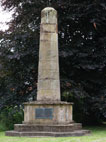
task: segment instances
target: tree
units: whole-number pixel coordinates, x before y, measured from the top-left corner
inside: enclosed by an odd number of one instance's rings
[[[60,67],[61,89],[63,93],[62,98],[63,100],[72,101],[76,102],[75,110],[78,115],[78,111],[84,114],[83,118],[89,118],[93,123],[93,120],[96,121],[104,120],[106,117],[106,73],[105,75],[106,67],[106,23],[106,5],[104,0],[95,0],[97,1],[85,0],[87,1],[81,0],[77,1],[77,0],[39,0],[3,0],[1,4],[10,10],[14,8],[15,12],[13,16],[13,20],[10,22],[10,26],[9,30],[5,32],[4,41],[1,43],[4,49],[5,55],[6,66],[11,73],[11,74],[6,77],[7,82],[5,82],[5,85],[8,86],[7,91],[7,96],[4,98],[7,98],[10,89],[10,96],[11,96],[8,100],[9,102],[5,101],[3,105],[8,104],[9,105],[10,100],[14,103],[11,104],[19,104],[26,101],[31,97],[28,96],[35,96],[36,92],[37,75],[38,67],[38,59],[39,39],[40,13],[43,8],[49,5],[53,7],[58,11],[59,23],[59,47]],[[78,110],[77,111],[76,107],[81,109]],[[79,107],[76,106],[79,105]]]

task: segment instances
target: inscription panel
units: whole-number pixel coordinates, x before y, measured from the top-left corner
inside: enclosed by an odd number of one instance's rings
[[[38,119],[52,119],[53,117],[53,108],[36,108],[35,111],[35,118]]]

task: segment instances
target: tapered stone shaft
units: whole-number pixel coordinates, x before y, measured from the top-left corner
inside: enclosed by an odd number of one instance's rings
[[[48,7],[44,9],[43,9],[41,13],[41,18],[40,35],[40,44],[39,57],[39,61],[38,78],[37,99],[38,101],[42,101],[46,100],[53,101],[60,100],[60,86],[59,71],[59,67],[58,50],[58,37],[57,20],[57,12],[54,8]]]

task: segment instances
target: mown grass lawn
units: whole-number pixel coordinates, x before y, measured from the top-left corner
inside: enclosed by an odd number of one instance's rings
[[[106,142],[106,127],[104,126],[100,126],[102,127],[93,127],[85,128],[91,130],[91,135],[87,136],[77,137],[68,137],[52,138],[48,138],[50,137],[44,138],[34,138],[18,137],[9,137],[5,136],[5,132],[0,132],[0,142]]]

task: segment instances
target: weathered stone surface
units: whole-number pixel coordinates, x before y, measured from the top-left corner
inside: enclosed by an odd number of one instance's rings
[[[53,33],[52,34],[50,33],[44,33],[40,34],[40,41],[51,41],[52,38],[52,42],[56,42],[58,37],[57,38],[57,34]]]
[[[34,132],[32,131],[37,132],[39,131],[44,132],[71,132],[75,130],[81,130],[82,129],[82,125],[79,123],[70,123],[72,124],[62,125],[48,125],[50,124],[46,125],[30,124],[31,125],[27,124],[15,124],[14,126],[14,130],[20,132],[24,132],[22,131],[27,132],[29,132],[27,131]]]
[[[38,101],[45,100],[52,101],[56,100],[60,100],[60,86],[59,71],[59,67],[58,50],[58,41],[57,24],[57,11],[52,8],[47,8],[43,10],[41,14],[41,18],[40,35],[40,45],[39,56],[39,60],[38,81],[37,98]]]
[[[90,133],[90,131],[88,130],[76,130],[72,132],[44,132],[38,131],[40,132],[22,132],[12,131],[8,131],[6,132],[6,136],[11,136],[26,137],[67,137],[76,136],[80,136],[89,135]]]
[[[29,102],[25,102],[24,105],[39,105],[37,104],[42,105],[50,105],[48,104],[57,105],[68,105],[66,104],[70,105],[74,105],[73,104],[72,102],[58,101],[51,101],[45,100],[43,101],[35,101],[31,102],[33,101]]]
[[[63,102],[59,103],[58,102],[56,103],[51,103],[51,105],[48,101],[48,103],[44,103],[40,102],[42,103],[34,103],[28,104],[24,104],[24,122],[22,123],[29,124],[44,124],[42,125],[46,124],[44,125],[59,124],[68,124],[73,122],[72,115],[72,105],[69,103],[63,103],[65,102],[61,103]],[[36,117],[35,110],[38,108],[52,108],[53,110],[53,118],[51,119],[37,119]]]
[[[43,9],[41,13],[41,24],[49,23],[50,24],[56,24],[57,22],[57,12],[54,8],[48,7],[44,9]]]
[[[50,73],[50,70],[58,70],[58,63],[56,61],[52,60],[49,60],[45,61],[39,61],[39,68],[43,70],[48,70],[47,75],[49,71]],[[59,74],[58,73],[58,75],[59,75]]]
[[[50,70],[48,71],[47,69],[43,69],[43,70],[39,72],[39,80],[44,79],[49,79],[47,78],[52,79],[54,80],[59,79],[59,72],[58,71],[54,69],[55,70]]]
[[[57,33],[58,29],[57,31],[57,24],[53,24],[47,23],[49,24],[41,24],[40,28],[41,28],[40,32],[43,33],[43,32],[46,33]]]
[[[59,45],[58,44],[57,42],[53,42],[52,40],[52,42],[48,41],[43,41],[43,39],[40,43],[39,57],[39,61],[45,61],[45,62],[49,60],[49,61],[53,60],[57,62],[58,63],[59,62],[58,59],[58,48],[55,48]],[[40,68],[39,69],[40,71]]]
[[[53,93],[53,92],[56,93],[56,92],[58,93],[57,91],[60,91],[58,89],[60,87],[59,81],[58,80],[55,80],[53,78],[46,78],[44,83],[44,80],[39,80],[39,91],[41,91],[43,93],[42,90],[48,90],[49,94],[50,94],[50,96],[52,95],[50,93]],[[51,91],[52,91],[52,92]],[[59,93],[60,93],[60,92]],[[54,94],[55,95],[55,94]],[[54,99],[53,100],[54,100]]]
[[[38,100],[42,100],[40,96],[42,95],[44,96],[42,96],[44,101],[46,100],[50,101],[51,100],[51,96],[55,96],[52,98],[53,101],[61,99],[59,97],[60,91],[59,93],[60,90],[59,89],[55,90],[50,89],[52,90],[48,89],[42,89],[38,90],[38,98],[37,96]]]

